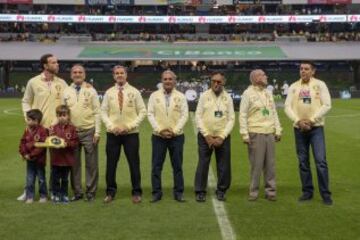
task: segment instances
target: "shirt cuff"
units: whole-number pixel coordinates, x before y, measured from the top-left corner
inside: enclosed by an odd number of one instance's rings
[[[250,139],[249,134],[241,134],[243,141],[248,140]]]

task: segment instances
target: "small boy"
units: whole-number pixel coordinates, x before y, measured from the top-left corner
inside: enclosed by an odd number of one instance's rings
[[[49,136],[56,136],[64,140],[66,146],[62,148],[50,148],[50,154],[52,169],[52,189],[54,196],[53,203],[69,203],[68,192],[68,180],[70,171],[75,161],[75,149],[78,144],[78,136],[75,128],[70,122],[70,109],[65,105],[61,105],[56,108],[56,112],[58,123],[50,127],[49,132]]]
[[[31,109],[26,114],[26,119],[27,127],[22,137],[20,142],[19,151],[22,156],[27,162],[27,171],[25,193],[25,203],[30,204],[34,202],[35,185],[36,177],[38,177],[39,185],[40,203],[44,203],[47,202],[47,191],[45,171],[46,159],[46,148],[41,148],[35,147],[35,142],[44,142],[47,137],[47,130],[43,127],[40,124],[43,116],[41,111],[38,109]]]

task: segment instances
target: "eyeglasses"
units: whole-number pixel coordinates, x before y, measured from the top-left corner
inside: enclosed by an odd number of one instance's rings
[[[173,80],[173,78],[163,78],[163,80]]]

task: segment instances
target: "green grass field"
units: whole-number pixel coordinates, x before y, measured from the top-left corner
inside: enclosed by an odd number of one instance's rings
[[[130,193],[130,182],[127,163],[122,155],[118,169],[118,192],[116,200],[107,206],[103,204],[105,181],[105,136],[102,136],[100,150],[100,180],[97,198],[94,203],[79,202],[62,205],[56,205],[49,203],[42,205],[36,202],[30,206],[15,200],[23,190],[25,179],[25,165],[18,153],[18,143],[24,128],[19,99],[0,99],[0,119],[1,123],[0,142],[0,239],[133,239],[221,239],[221,233],[211,199],[203,204],[194,201],[193,184],[197,158],[197,146],[192,124],[189,119],[185,131],[186,141],[185,145],[184,170],[186,188],[185,195],[187,202],[183,204],[175,202],[172,198],[172,175],[169,161],[164,165],[163,178],[164,195],[162,201],[157,204],[150,204],[151,194],[150,172],[151,166],[151,146],[150,142],[151,128],[146,119],[141,128],[141,164],[144,199],[140,205],[131,204]],[[293,134],[290,121],[284,116],[283,109],[278,109],[284,130],[282,141],[277,145],[277,171],[278,201],[270,202],[262,198],[255,202],[247,202],[247,193],[249,174],[249,167],[246,147],[242,144],[238,131],[238,119],[232,135],[232,185],[227,195],[225,206],[228,217],[237,239],[360,239],[360,100],[334,100],[333,107],[327,119],[326,129],[327,154],[330,173],[330,186],[333,193],[334,205],[329,207],[322,204],[316,187],[315,197],[311,202],[303,204],[297,203],[297,197],[301,194],[297,160],[295,154]],[[316,176],[313,168],[313,175],[316,183]]]

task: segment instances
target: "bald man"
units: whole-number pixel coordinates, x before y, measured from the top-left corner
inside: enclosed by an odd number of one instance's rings
[[[248,147],[248,155],[251,168],[250,173],[249,201],[254,201],[258,198],[259,192],[260,178],[262,171],[264,172],[265,188],[265,198],[271,201],[276,201],[275,168],[275,142],[280,141],[281,131],[282,131],[278,117],[275,104],[272,93],[266,90],[267,81],[267,77],[263,70],[257,69],[250,72],[250,78],[251,84],[244,92],[241,99],[239,114],[240,133],[244,142]]]
[[[79,137],[79,144],[76,150],[76,160],[71,172],[71,183],[74,194],[72,201],[83,199],[84,195],[82,187],[81,151],[84,147],[85,157],[85,162],[86,200],[90,201],[94,200],[97,188],[98,180],[98,144],[100,137],[101,120],[100,113],[100,104],[97,92],[91,85],[85,82],[86,74],[84,67],[79,64],[75,64],[71,70],[71,78],[73,82],[64,92],[64,103],[71,109],[71,121],[76,128],[77,133]]]

